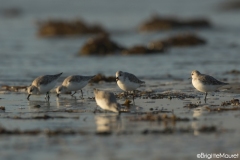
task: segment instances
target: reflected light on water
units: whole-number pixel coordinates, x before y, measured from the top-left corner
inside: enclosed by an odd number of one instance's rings
[[[121,124],[120,117],[117,115],[96,115],[95,117],[96,129],[97,133],[108,133],[120,131],[119,130],[121,126]]]

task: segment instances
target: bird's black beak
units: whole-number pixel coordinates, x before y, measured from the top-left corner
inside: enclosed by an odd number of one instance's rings
[[[32,94],[28,94],[27,100],[28,99],[29,101],[29,99],[31,95]]]
[[[116,77],[116,81],[120,80],[118,79],[120,78]]]
[[[59,94],[55,95],[58,97],[59,97]]]

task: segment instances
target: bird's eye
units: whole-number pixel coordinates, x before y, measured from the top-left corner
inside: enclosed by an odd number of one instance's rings
[[[121,73],[118,75],[121,76]]]
[[[61,91],[61,89],[58,90]]]
[[[30,92],[34,91],[32,90],[34,89],[30,89]]]

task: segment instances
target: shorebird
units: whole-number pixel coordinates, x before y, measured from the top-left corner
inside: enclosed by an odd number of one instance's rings
[[[118,104],[115,96],[112,92],[97,90],[99,89],[94,89],[94,93],[96,102],[98,106],[105,110],[111,111],[113,112],[120,113],[120,111],[121,105],[119,103]]]
[[[49,101],[50,95],[49,97],[49,92],[56,84],[57,83],[57,79],[63,74],[61,73],[54,75],[46,75],[38,77],[37,77],[27,89],[28,93],[28,95],[27,99],[29,100],[30,96],[33,94],[39,94],[46,93],[46,95],[45,99]]]
[[[65,78],[65,79],[61,85],[56,88],[57,96],[58,97],[60,96],[58,95],[62,93],[74,91],[75,92],[70,95],[72,96],[79,90],[81,90],[82,97],[83,99],[83,95],[82,88],[84,88],[88,83],[95,75],[93,76],[86,76],[76,75],[72,75]]]
[[[205,97],[204,99],[206,103],[206,99],[208,92],[213,92],[217,90],[219,88],[223,86],[229,84],[227,83],[226,83],[219,81],[213,77],[208,75],[202,74],[198,71],[197,70],[193,70],[191,73],[192,84],[198,91],[203,92],[205,93]]]
[[[134,100],[134,93],[137,88],[140,87],[141,83],[142,84],[146,82],[140,80],[133,74],[126,72],[121,71],[117,71],[116,74],[116,80],[119,87],[121,89],[124,91],[126,91],[128,95],[128,91],[133,91],[133,102]]]

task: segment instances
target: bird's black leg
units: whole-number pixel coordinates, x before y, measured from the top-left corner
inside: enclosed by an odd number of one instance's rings
[[[83,100],[83,93],[81,89],[82,98]]]
[[[76,91],[75,90],[73,94],[71,94],[72,98],[74,95],[75,93],[76,95]]]
[[[49,93],[48,91],[46,94],[45,100],[46,99],[48,102],[50,98]]]
[[[126,99],[128,96],[128,91],[127,91],[125,92],[124,93]],[[125,93],[126,93],[126,94],[125,95]]]
[[[134,103],[134,98],[135,90],[133,90],[133,101]]]
[[[206,92],[204,100],[205,100],[205,104],[206,102],[207,92]]]
[[[118,113],[117,119],[119,119],[121,114],[121,113],[120,109]]]
[[[98,107],[97,105],[93,112],[95,114],[97,111],[97,107]]]
[[[32,94],[28,94],[27,100],[29,100],[29,99],[31,95]]]

